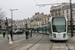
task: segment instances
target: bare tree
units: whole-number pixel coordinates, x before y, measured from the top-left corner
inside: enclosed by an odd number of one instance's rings
[[[5,16],[5,11],[2,10],[2,8],[0,8],[0,26],[3,19]]]
[[[5,18],[5,12],[1,10],[3,9],[0,8],[0,18],[1,20],[4,16]]]

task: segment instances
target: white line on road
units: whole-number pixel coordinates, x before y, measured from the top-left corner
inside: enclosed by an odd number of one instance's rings
[[[19,49],[20,50],[25,50],[34,44],[29,44]]]

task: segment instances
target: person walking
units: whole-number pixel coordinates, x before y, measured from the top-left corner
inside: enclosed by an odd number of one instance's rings
[[[3,33],[3,38],[5,38],[5,30]]]
[[[9,32],[8,37],[9,44],[12,44],[13,43],[11,38],[11,34]]]
[[[26,38],[27,40],[29,35],[29,30],[27,28],[25,32]]]
[[[32,37],[32,29],[31,32],[30,36]]]
[[[9,31],[11,38],[12,42],[13,40],[13,36],[12,29],[9,30]]]

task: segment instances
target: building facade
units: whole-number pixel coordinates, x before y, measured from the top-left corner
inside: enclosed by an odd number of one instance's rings
[[[47,25],[49,23],[50,15],[44,15],[42,19],[42,25]]]
[[[34,13],[36,14],[32,16],[31,21],[31,27],[41,26],[42,24],[41,22],[42,20],[43,15],[44,17],[43,12],[41,15],[38,11],[38,13]]]
[[[53,6],[50,8],[50,15],[53,16],[63,16],[64,15],[63,12],[63,7],[69,5],[69,3],[62,3],[61,5]]]
[[[15,26],[17,26],[17,28],[26,28],[26,23],[28,28],[29,26],[30,28],[31,23],[29,22],[31,22],[29,18],[28,19],[18,20],[15,21]]]
[[[42,13],[36,12],[38,13],[34,13],[36,14],[32,16],[31,21],[31,27],[35,27],[45,25],[47,25],[50,17],[50,15],[46,15],[43,13]]]
[[[53,16],[63,16],[67,17],[69,26],[70,24],[70,4],[68,3],[63,3],[60,5],[56,6],[52,6],[50,9],[50,15]],[[75,25],[75,16],[74,18],[75,14],[75,3],[73,4],[72,5],[72,15],[73,21],[73,25]]]

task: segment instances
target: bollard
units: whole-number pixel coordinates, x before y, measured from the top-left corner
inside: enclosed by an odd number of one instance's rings
[[[12,44],[13,43],[11,39],[11,37],[12,36],[8,35],[9,39],[9,44]]]

